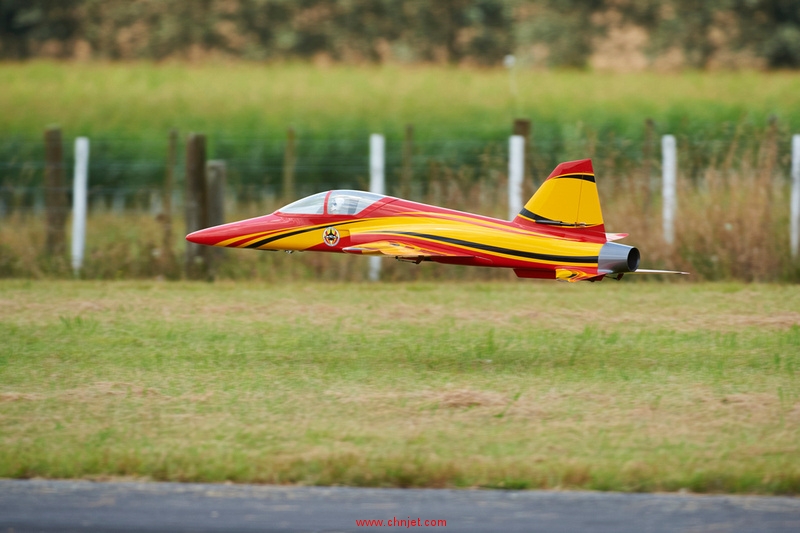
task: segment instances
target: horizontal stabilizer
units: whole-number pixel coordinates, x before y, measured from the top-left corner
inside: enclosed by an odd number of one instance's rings
[[[689,275],[689,272],[677,271],[660,270],[642,269],[638,269],[632,272],[625,272],[626,275],[631,274],[672,274]]]

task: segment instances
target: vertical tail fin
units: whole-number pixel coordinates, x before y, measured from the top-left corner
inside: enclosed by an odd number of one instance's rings
[[[590,235],[597,234],[597,239],[606,242],[604,224],[591,159],[583,159],[559,164],[523,208],[513,222],[524,226],[541,225],[569,231],[578,231]]]

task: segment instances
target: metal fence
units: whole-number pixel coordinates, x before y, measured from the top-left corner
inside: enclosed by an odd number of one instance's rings
[[[505,180],[508,169],[508,140],[430,140],[414,141],[409,151],[403,139],[386,139],[385,161],[387,193],[425,199],[433,182],[452,179],[463,185],[480,180]],[[92,138],[89,166],[89,206],[91,211],[159,210],[165,176],[168,169],[167,143],[150,140]],[[525,177],[527,182],[538,185],[560,161],[591,157],[598,175],[609,184],[632,174],[645,172],[652,181],[659,179],[662,154],[659,140],[621,139],[595,141],[584,139],[534,139],[526,146]],[[228,190],[235,202],[268,202],[283,196],[287,139],[208,137],[208,158],[226,161]],[[328,140],[298,139],[294,147],[293,175],[296,197],[331,188],[367,188],[369,181],[369,138],[360,139]],[[0,218],[16,211],[40,215],[44,209],[44,170],[46,165],[43,143],[37,139],[0,139]],[[751,166],[758,164],[759,138],[733,147],[730,139],[700,140],[677,136],[679,174],[697,182],[709,166],[737,166],[747,159]],[[183,197],[185,169],[184,156],[185,145],[181,141],[173,171],[175,178],[174,202],[179,205]],[[789,139],[780,139],[774,170],[788,179],[791,161]],[[71,194],[71,173],[74,163],[73,151],[67,148],[64,152],[65,194]],[[63,145],[72,146],[73,139],[66,138]],[[401,190],[405,178],[409,189]]]

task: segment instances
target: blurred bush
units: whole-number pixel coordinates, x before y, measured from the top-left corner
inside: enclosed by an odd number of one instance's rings
[[[204,58],[216,56],[260,60],[308,59],[351,63],[416,62],[498,65],[506,54],[515,53],[523,63],[545,66],[595,67],[626,70],[646,68],[795,68],[800,66],[800,4],[794,0],[721,0],[713,3],[682,0],[444,0],[433,2],[405,0],[0,0],[0,58],[13,59],[36,57],[127,59]]]

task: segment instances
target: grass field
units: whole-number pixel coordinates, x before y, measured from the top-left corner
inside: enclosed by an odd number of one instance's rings
[[[564,284],[531,282],[468,284],[198,283],[23,281],[0,282],[0,477],[109,478],[378,486],[545,488],[798,494],[800,485],[800,286],[751,284]]]
[[[169,127],[208,132],[212,137],[231,136],[283,137],[286,127],[295,125],[299,135],[326,139],[347,138],[376,130],[401,139],[406,122],[416,124],[418,139],[482,139],[508,135],[512,118],[527,117],[534,120],[536,137],[549,140],[555,133],[584,140],[591,131],[603,138],[609,131],[621,138],[641,138],[644,118],[653,118],[664,131],[701,136],[718,133],[745,119],[762,127],[773,113],[792,131],[800,129],[800,76],[792,72],[703,72],[618,74],[577,71],[520,70],[516,75],[517,93],[511,91],[509,73],[503,69],[475,69],[426,66],[418,67],[317,67],[307,64],[205,63],[59,63],[38,61],[0,64],[0,124],[3,134],[40,135],[45,124],[58,123],[73,135],[112,136],[162,139]]]

